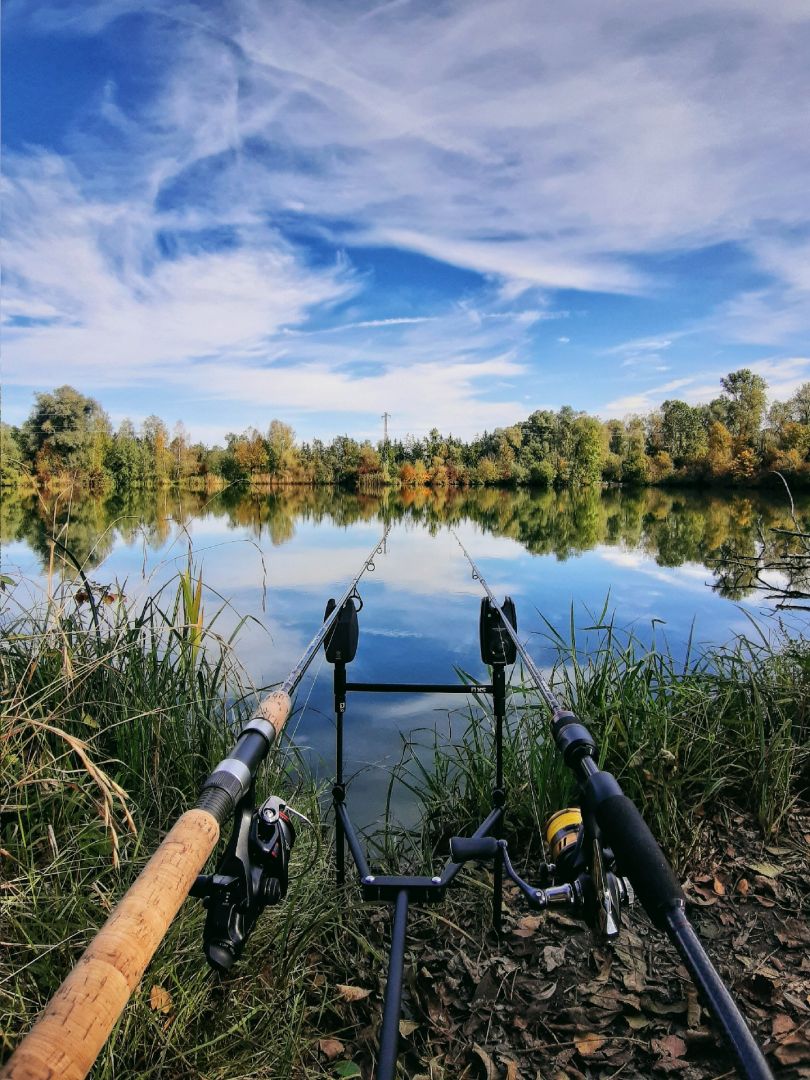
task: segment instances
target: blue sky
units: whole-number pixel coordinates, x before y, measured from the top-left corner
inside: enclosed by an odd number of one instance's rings
[[[785,398],[810,375],[810,7],[802,0],[625,0],[619,5],[518,0],[437,4],[231,0],[227,3],[7,0],[3,44],[4,260],[3,411],[13,424],[27,416],[35,393],[67,382],[100,399],[115,421],[156,413],[209,441],[280,416],[303,437],[341,433],[379,437],[384,410],[396,436],[438,428],[468,436],[565,403],[608,417],[649,410],[670,396],[696,402],[716,396],[722,374],[745,365],[766,376],[773,397]]]

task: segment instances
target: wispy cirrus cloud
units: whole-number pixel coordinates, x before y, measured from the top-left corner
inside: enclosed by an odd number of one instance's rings
[[[310,408],[377,413],[396,394],[407,423],[471,428],[509,421],[527,409],[515,382],[547,364],[532,335],[546,319],[565,317],[571,305],[548,300],[559,290],[593,296],[663,297],[679,290],[669,257],[728,245],[743,250],[760,279],[698,315],[705,334],[800,353],[796,340],[810,329],[806,187],[810,158],[804,102],[810,98],[810,10],[797,0],[668,0],[656,5],[630,0],[619,11],[589,0],[575,12],[519,0],[499,4],[329,5],[292,0],[272,6],[237,0],[225,7],[171,2],[149,10],[131,0],[73,3],[9,0],[5,31],[107,38],[138,28],[138,94],[110,77],[54,145],[7,154],[5,381],[40,387],[69,379],[93,389],[134,383],[306,412]],[[361,252],[399,251],[470,272],[471,284],[423,291],[419,304],[400,305],[396,288],[381,302],[374,275],[355,269]],[[671,366],[676,325],[611,351],[619,365],[652,377]],[[644,409],[672,384],[613,398],[608,408]],[[602,371],[604,350],[594,347],[592,371]]]
[[[705,404],[722,394],[721,378],[729,372],[718,370],[711,372],[703,371],[698,375],[672,380],[664,384],[626,395],[607,403],[599,412],[604,416],[624,416],[635,413],[646,413],[661,405],[666,399],[676,397],[692,405]],[[791,357],[787,358],[772,358],[747,364],[748,368],[767,381],[769,401],[786,400],[804,383],[810,381],[810,357]]]
[[[528,324],[521,311],[492,321],[464,305],[454,305],[442,315],[359,320],[316,331],[297,331],[294,324],[305,321],[310,311],[355,296],[359,283],[345,262],[314,271],[281,238],[269,231],[229,250],[201,251],[167,260],[158,257],[153,236],[172,216],[151,215],[141,207],[98,203],[82,198],[62,160],[41,153],[34,159],[8,161],[5,182],[6,228],[10,243],[6,264],[6,343],[16,361],[4,374],[7,385],[51,385],[69,379],[94,390],[159,384],[178,395],[250,404],[256,410],[278,410],[295,419],[313,411],[333,414],[331,435],[350,424],[362,433],[365,419],[396,402],[398,423],[419,431],[435,424],[467,436],[494,424],[512,422],[524,407],[518,399],[489,402],[486,387],[521,376],[525,369],[509,351]],[[375,332],[386,329],[384,347]]]
[[[6,156],[4,176],[6,315],[10,322],[4,337],[16,363],[8,374],[10,380],[51,378],[55,363],[69,366],[77,375],[99,380],[112,363],[121,377],[130,377],[230,350],[239,355],[285,325],[302,321],[313,306],[333,303],[356,293],[357,284],[347,266],[338,264],[316,272],[306,266],[291,246],[270,228],[238,238],[233,246],[163,258],[159,249],[159,232],[171,224],[171,215],[163,216],[139,200],[110,202],[88,198],[62,158],[42,153],[24,158]]]
[[[684,394],[678,392],[689,386],[695,381],[692,377],[671,380],[666,383],[641,391],[629,394],[608,402],[600,411],[605,418],[617,416],[621,417],[631,414],[649,412],[663,401],[674,396],[683,398]],[[716,396],[719,391],[718,387],[712,396]]]

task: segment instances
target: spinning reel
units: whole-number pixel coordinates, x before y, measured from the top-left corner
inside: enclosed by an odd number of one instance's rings
[[[615,873],[615,860],[611,849],[603,847],[597,824],[587,814],[584,819],[579,807],[559,811],[550,818],[546,826],[546,839],[555,862],[541,864],[538,872],[543,888],[534,888],[519,876],[512,865],[505,840],[492,837],[469,838],[453,837],[450,842],[451,859],[455,862],[501,860],[504,872],[518,887],[533,908],[543,910],[553,907],[563,907],[573,916],[586,922],[602,942],[609,942],[616,939],[620,932],[622,909],[634,904],[634,893],[629,881]]]
[[[203,936],[203,950],[210,965],[220,973],[226,973],[240,956],[257,920],[265,907],[280,902],[287,894],[289,861],[296,836],[291,815],[311,825],[306,817],[288,805],[279,796],[271,796],[255,809],[255,793],[253,787],[235,810],[233,832],[215,874],[198,876],[189,894],[201,899],[207,912]]]

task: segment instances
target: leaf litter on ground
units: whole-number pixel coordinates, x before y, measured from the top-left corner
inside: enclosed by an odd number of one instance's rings
[[[467,1080],[579,1080],[618,1074],[627,1079],[676,1074],[683,1080],[707,1080],[733,1070],[733,1064],[676,953],[636,907],[613,948],[595,945],[587,928],[562,913],[529,914],[515,890],[505,889],[504,931],[500,939],[487,929],[485,908],[462,890],[450,892],[444,911],[453,917],[437,920],[429,910],[415,909],[409,931],[400,1047],[402,1075],[443,1080],[462,1076]],[[779,1076],[810,1078],[810,932],[806,911],[810,888],[810,817],[795,812],[777,850],[766,848],[754,821],[739,814],[731,823],[707,822],[684,884],[698,931]],[[337,1032],[348,1065],[356,1063],[363,1078],[373,1075],[385,975],[370,953],[352,973],[353,982],[337,986],[344,1009]],[[371,922],[370,940],[384,952],[390,927],[384,915]]]

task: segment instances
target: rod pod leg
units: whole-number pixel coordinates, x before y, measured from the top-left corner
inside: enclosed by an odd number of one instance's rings
[[[408,915],[408,891],[403,888],[397,895],[394,912],[391,948],[387,981],[385,991],[376,1080],[395,1080],[399,1038],[399,1024],[401,1009],[406,928]]]
[[[333,678],[336,730],[335,765],[335,783],[333,789],[333,805],[335,813],[335,837],[336,885],[341,888],[345,883],[345,832],[341,815],[338,811],[338,804],[345,800],[345,789],[343,773],[344,757],[344,720],[346,705],[346,663],[341,661],[335,661]]]
[[[497,839],[503,838],[503,824],[506,802],[503,771],[503,729],[506,709],[505,666],[502,662],[492,666],[493,700],[493,708],[495,724],[495,781],[492,796],[493,809],[502,810],[492,835]],[[500,933],[502,928],[503,857],[500,846],[495,856],[493,866],[493,928],[496,933]]]

